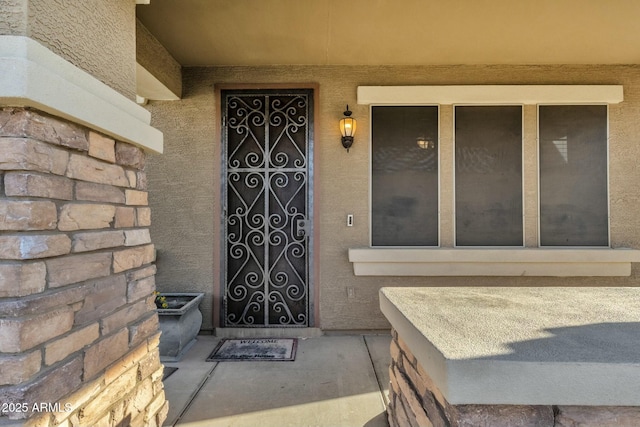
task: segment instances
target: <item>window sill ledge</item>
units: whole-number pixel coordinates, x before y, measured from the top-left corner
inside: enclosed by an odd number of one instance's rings
[[[640,262],[640,250],[622,248],[618,249],[604,248],[585,249],[567,248],[523,248],[479,249],[433,248],[423,249],[351,248],[349,252],[349,261],[353,263],[355,276],[552,276],[556,277],[579,276],[631,276],[631,262]]]

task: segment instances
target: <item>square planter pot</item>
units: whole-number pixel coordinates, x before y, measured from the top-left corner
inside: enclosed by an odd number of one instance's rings
[[[202,324],[202,315],[199,309],[199,303],[204,298],[204,293],[161,293],[160,296],[164,296],[169,307],[157,309],[159,317],[159,325],[161,332],[159,348],[161,361],[166,362],[178,362],[195,342],[198,333]]]

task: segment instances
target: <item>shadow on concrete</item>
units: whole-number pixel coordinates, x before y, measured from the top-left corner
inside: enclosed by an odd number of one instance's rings
[[[552,362],[596,363],[640,363],[640,322],[608,322],[575,326],[543,329],[551,336],[542,338],[508,343],[508,347],[512,350],[511,353],[477,358],[476,360],[494,360]]]

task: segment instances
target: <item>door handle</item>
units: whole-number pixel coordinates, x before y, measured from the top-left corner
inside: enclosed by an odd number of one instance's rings
[[[311,231],[311,223],[309,220],[305,219],[299,219],[301,220],[297,220],[296,224],[297,228],[296,235],[299,237],[301,237],[309,235]]]

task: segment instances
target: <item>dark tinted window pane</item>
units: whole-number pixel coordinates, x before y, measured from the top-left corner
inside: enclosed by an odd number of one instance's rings
[[[523,242],[522,171],[522,111],[520,106],[460,106],[455,108],[455,158],[456,244],[460,246],[521,246]]]
[[[372,246],[438,246],[438,108],[434,106],[378,106],[372,108]],[[419,148],[418,139],[426,142],[427,148]]]
[[[607,147],[607,106],[539,106],[540,189],[540,235],[541,245],[550,246],[608,246]]]

